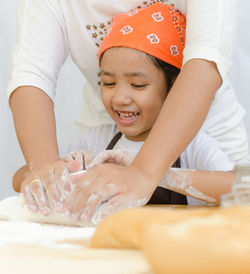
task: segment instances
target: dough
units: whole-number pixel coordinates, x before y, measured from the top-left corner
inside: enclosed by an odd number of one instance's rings
[[[52,212],[49,216],[45,216],[40,213],[41,212],[33,213],[27,208],[27,207],[22,196],[12,196],[5,199],[0,202],[0,219],[4,220],[25,221],[37,222],[40,223],[55,224],[71,226],[82,226],[81,222],[75,223],[77,222],[74,222],[68,217],[63,214],[55,213]]]
[[[156,223],[171,223],[190,218],[190,216],[204,216],[212,214],[214,210],[212,207],[191,209],[174,209],[169,207],[165,207],[161,209],[157,207],[142,207],[144,208],[129,209],[118,212],[106,218],[97,228],[94,234],[91,239],[91,247],[108,248],[141,248],[142,244],[142,236],[145,228],[151,224]]]

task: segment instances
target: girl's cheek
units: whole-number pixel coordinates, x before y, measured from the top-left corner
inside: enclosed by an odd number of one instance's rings
[[[103,106],[104,104],[105,108],[109,109],[110,107],[111,109],[112,102],[112,98],[110,96],[104,95],[102,97]]]

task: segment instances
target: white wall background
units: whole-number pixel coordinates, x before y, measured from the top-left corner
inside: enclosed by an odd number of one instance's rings
[[[0,200],[5,197],[14,194],[11,185],[12,175],[24,162],[16,137],[11,114],[6,98],[5,92],[10,64],[11,49],[15,40],[16,22],[16,16],[18,0],[9,0],[11,1],[0,0]],[[57,90],[56,110],[57,128],[59,145],[69,142],[78,132],[78,127],[73,123],[81,116],[81,103],[82,101],[81,90],[84,80],[76,66],[69,59],[64,66],[60,74]],[[237,39],[234,62],[230,76],[240,102],[244,106],[247,111],[245,122],[250,140],[250,89],[249,85],[250,75],[250,33],[247,28],[250,23],[250,19],[249,15],[250,9],[250,1],[246,0],[241,0],[238,11],[240,15],[238,27]],[[73,92],[75,97],[70,97]]]

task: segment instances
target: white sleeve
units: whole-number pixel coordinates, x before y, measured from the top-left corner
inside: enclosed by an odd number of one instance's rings
[[[184,50],[184,54],[183,65],[189,60],[195,58],[200,58],[215,62],[223,81],[227,77],[231,63],[231,60],[233,52],[237,19],[237,4],[236,0],[187,0],[187,15],[186,38],[186,46]]]
[[[184,168],[200,170],[223,171],[230,171],[234,168],[234,164],[230,161],[226,154],[221,150],[216,140],[203,132],[199,132],[186,149],[181,155],[181,167]]]
[[[69,52],[66,32],[59,2],[58,0],[45,0],[39,1],[35,0],[21,0],[19,4],[18,21],[17,37],[12,56],[12,66],[7,91],[8,98],[17,87],[28,85],[37,87],[41,89],[53,100],[55,96],[56,81],[61,67],[67,57]]]

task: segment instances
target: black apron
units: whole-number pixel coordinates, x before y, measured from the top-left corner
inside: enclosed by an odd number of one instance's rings
[[[176,192],[160,187],[157,187],[148,203],[149,204],[178,204],[187,205],[187,200],[186,196]],[[112,150],[115,145],[121,137],[122,135],[121,131],[120,133],[119,131],[113,138],[107,147],[106,150]],[[172,167],[178,168],[182,167],[180,165],[180,159],[178,156],[178,158],[174,164],[173,163]]]

